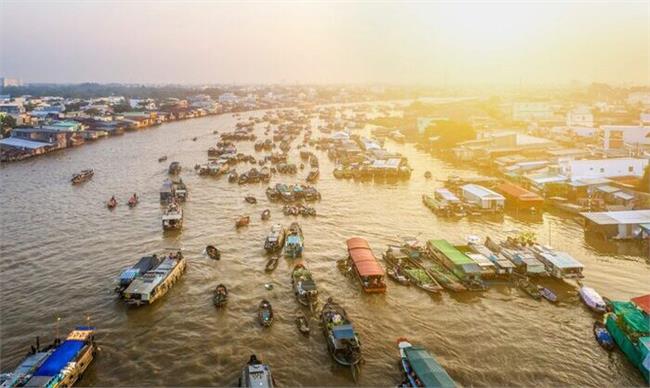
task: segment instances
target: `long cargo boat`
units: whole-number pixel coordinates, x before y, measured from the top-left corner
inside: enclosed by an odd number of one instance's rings
[[[429,387],[452,388],[456,387],[454,380],[449,376],[445,370],[427,350],[421,347],[412,345],[405,339],[402,338],[398,340],[398,346],[400,354],[400,363],[404,376],[404,382],[399,386],[404,387]]]
[[[427,249],[429,253],[445,267],[458,277],[469,290],[484,290],[485,288],[481,280],[482,270],[478,264],[445,240],[429,240],[427,243]]]
[[[186,260],[180,251],[175,254],[170,254],[166,257],[154,268],[146,272],[141,276],[133,280],[126,289],[122,292],[122,296],[127,304],[138,306],[146,304],[152,304],[158,299],[166,294],[183,274],[187,266]]]
[[[450,291],[457,292],[467,291],[467,287],[462,284],[459,278],[433,258],[431,254],[426,250],[426,245],[417,239],[412,237],[406,237],[400,249],[408,256],[411,263],[415,266],[424,270],[436,281],[438,285]]]
[[[37,345],[32,347],[31,351],[13,372],[0,375],[0,387],[45,387],[52,388],[73,386],[92,362],[94,358],[96,347],[94,340],[95,328],[88,326],[77,326],[62,343],[58,338],[48,347],[41,350],[37,338]]]
[[[360,237],[354,237],[347,240],[348,260],[359,280],[364,291],[370,293],[383,293],[386,291],[385,272],[376,259],[366,240]]]
[[[406,279],[406,284],[411,284],[429,293],[438,293],[443,289],[433,276],[425,269],[413,263],[407,254],[402,251],[400,246],[389,246],[383,255],[384,260],[395,278],[401,276]],[[401,279],[395,279],[399,281]]]

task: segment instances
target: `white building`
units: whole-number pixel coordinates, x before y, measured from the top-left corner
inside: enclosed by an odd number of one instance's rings
[[[611,159],[560,160],[558,163],[560,174],[569,178],[570,181],[594,178],[609,178],[627,176],[634,176],[641,177],[649,161],[647,159],[627,158],[615,158]]]
[[[496,210],[503,209],[505,202],[505,197],[489,189],[479,185],[473,184],[468,184],[461,187],[461,191],[463,199],[468,202],[476,205],[482,209],[491,209]]]
[[[639,105],[646,106],[650,106],[650,92],[636,92],[628,94],[627,103],[634,106]]]
[[[537,102],[527,102],[523,103],[517,103],[513,104],[512,114],[513,120],[521,121],[549,120],[553,118],[553,112],[551,108],[547,103]]]
[[[566,121],[566,125],[570,127],[593,127],[594,123],[594,117],[591,111],[588,107],[584,106],[580,106],[571,110],[567,114]]]
[[[603,148],[606,150],[614,148],[622,148],[626,145],[631,146],[646,145],[650,145],[650,126],[610,125],[600,127],[600,135],[603,143]]]

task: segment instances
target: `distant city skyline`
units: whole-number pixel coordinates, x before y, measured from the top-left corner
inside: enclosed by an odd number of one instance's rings
[[[572,81],[643,85],[650,84],[650,7],[644,2],[605,3],[601,2],[550,3],[475,3],[471,4],[445,3],[285,3],[243,4],[208,2],[38,2],[5,0],[0,5],[0,77],[19,79],[26,83],[77,83],[81,82],[167,84],[345,83],[366,84],[481,85],[503,84],[548,85],[564,84]]]

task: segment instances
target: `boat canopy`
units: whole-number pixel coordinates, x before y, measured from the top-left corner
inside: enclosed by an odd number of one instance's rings
[[[355,334],[353,326],[350,324],[344,324],[336,326],[332,329],[332,334],[335,340],[351,339],[355,339]]]
[[[403,349],[413,370],[421,381],[423,387],[455,387],[456,385],[452,378],[447,373],[441,365],[424,349],[420,347],[411,347]]]
[[[363,277],[374,276],[384,276],[384,271],[375,258],[366,240],[355,236],[347,241],[349,255],[356,268],[359,275]]]
[[[439,198],[448,202],[456,203],[460,203],[460,199],[454,194],[452,192],[445,188],[439,188],[434,191],[435,195],[439,197]]]
[[[39,368],[35,371],[34,376],[52,377],[57,375],[71,362],[75,361],[79,353],[85,346],[88,338],[94,330],[94,327],[81,326],[76,328],[61,345],[57,347],[55,351],[47,358]]]
[[[447,258],[456,265],[472,268],[471,267],[476,265],[475,272],[480,272],[480,269],[476,263],[466,255],[460,251],[455,247],[445,240],[429,240],[428,243],[432,248],[434,248],[440,252]]]
[[[582,269],[583,265],[567,253],[560,251],[543,251],[538,254],[545,260],[550,263],[555,267],[561,269],[569,269],[578,268]]]
[[[631,299],[631,301],[635,304],[646,313],[650,315],[650,294],[649,294],[637,297]]]
[[[627,332],[631,335],[634,334],[637,338],[641,337],[650,336],[650,322],[646,313],[645,314],[636,307],[635,303],[629,302],[623,302],[613,301],[611,303],[613,311],[619,318],[623,322]]]

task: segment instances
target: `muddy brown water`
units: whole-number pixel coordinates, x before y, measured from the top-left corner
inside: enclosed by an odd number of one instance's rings
[[[236,186],[223,178],[197,177],[192,167],[205,161],[207,148],[216,142],[212,130],[229,131],[237,121],[230,114],[168,124],[2,167],[0,193],[3,202],[1,219],[0,312],[1,370],[12,370],[38,334],[46,342],[59,330],[62,336],[76,324],[95,324],[101,351],[79,384],[94,386],[150,386],[154,385],[199,386],[235,384],[243,364],[253,352],[270,364],[278,385],[354,385],[349,370],[333,363],[314,314],[310,320],[313,332],[308,338],[299,334],[293,320],[303,310],[293,296],[290,284],[290,262],[283,258],[274,273],[265,273],[264,237],[274,222],[287,225],[296,218],[282,216],[281,205],[267,202],[264,184]],[[419,290],[390,283],[386,295],[366,295],[337,269],[336,260],[345,257],[345,239],[357,235],[368,239],[377,257],[397,235],[416,235],[422,238],[444,238],[459,244],[470,234],[500,238],[513,231],[533,230],[541,240],[568,252],[585,264],[585,282],[610,298],[623,300],[650,291],[648,260],[635,250],[586,240],[579,224],[566,214],[545,213],[540,217],[520,217],[509,214],[502,219],[450,220],[438,218],[421,204],[421,194],[432,191],[448,174],[474,175],[407,146],[387,141],[386,148],[407,154],[414,169],[412,180],[392,183],[359,182],[334,179],[332,162],[320,150],[321,176],[316,185],[323,197],[316,205],[318,218],[299,218],[305,237],[304,260],[319,286],[321,304],[330,295],[347,309],[361,338],[364,357],[359,386],[392,386],[400,381],[396,340],[404,336],[430,350],[459,384],[481,386],[644,385],[641,376],[619,351],[607,355],[594,341],[591,329],[595,316],[581,304],[572,285],[551,281],[546,283],[558,293],[562,301],[558,306],[533,300],[506,284],[496,284],[483,293],[429,295]],[[153,306],[127,309],[112,292],[117,274],[142,256],[166,248],[183,248],[190,267],[181,281]],[[173,159],[182,162],[182,176],[190,191],[182,233],[162,233],[158,190]],[[256,306],[263,297],[272,302],[277,320],[270,329],[262,329],[256,321]],[[230,287],[228,307],[217,311],[212,304],[211,291],[220,282]],[[77,187],[69,184],[71,174],[85,168],[95,168],[94,179]],[[222,249],[222,260],[212,261],[202,252],[208,243]],[[241,214],[251,214],[252,225],[236,231],[233,219]],[[308,168],[294,177],[275,175],[272,182],[301,182]],[[142,198],[136,209],[129,209],[125,202],[134,191]],[[114,211],[108,211],[103,203],[114,194],[120,203]],[[261,221],[259,215],[267,207],[273,211],[271,221]],[[238,150],[253,153],[253,142],[240,142]],[[243,201],[247,193],[258,197],[256,206]],[[432,171],[435,179],[425,180],[424,170]],[[170,156],[166,163],[156,161],[161,154]],[[293,160],[299,161],[297,149],[292,148]],[[273,283],[272,291],[263,284]]]

